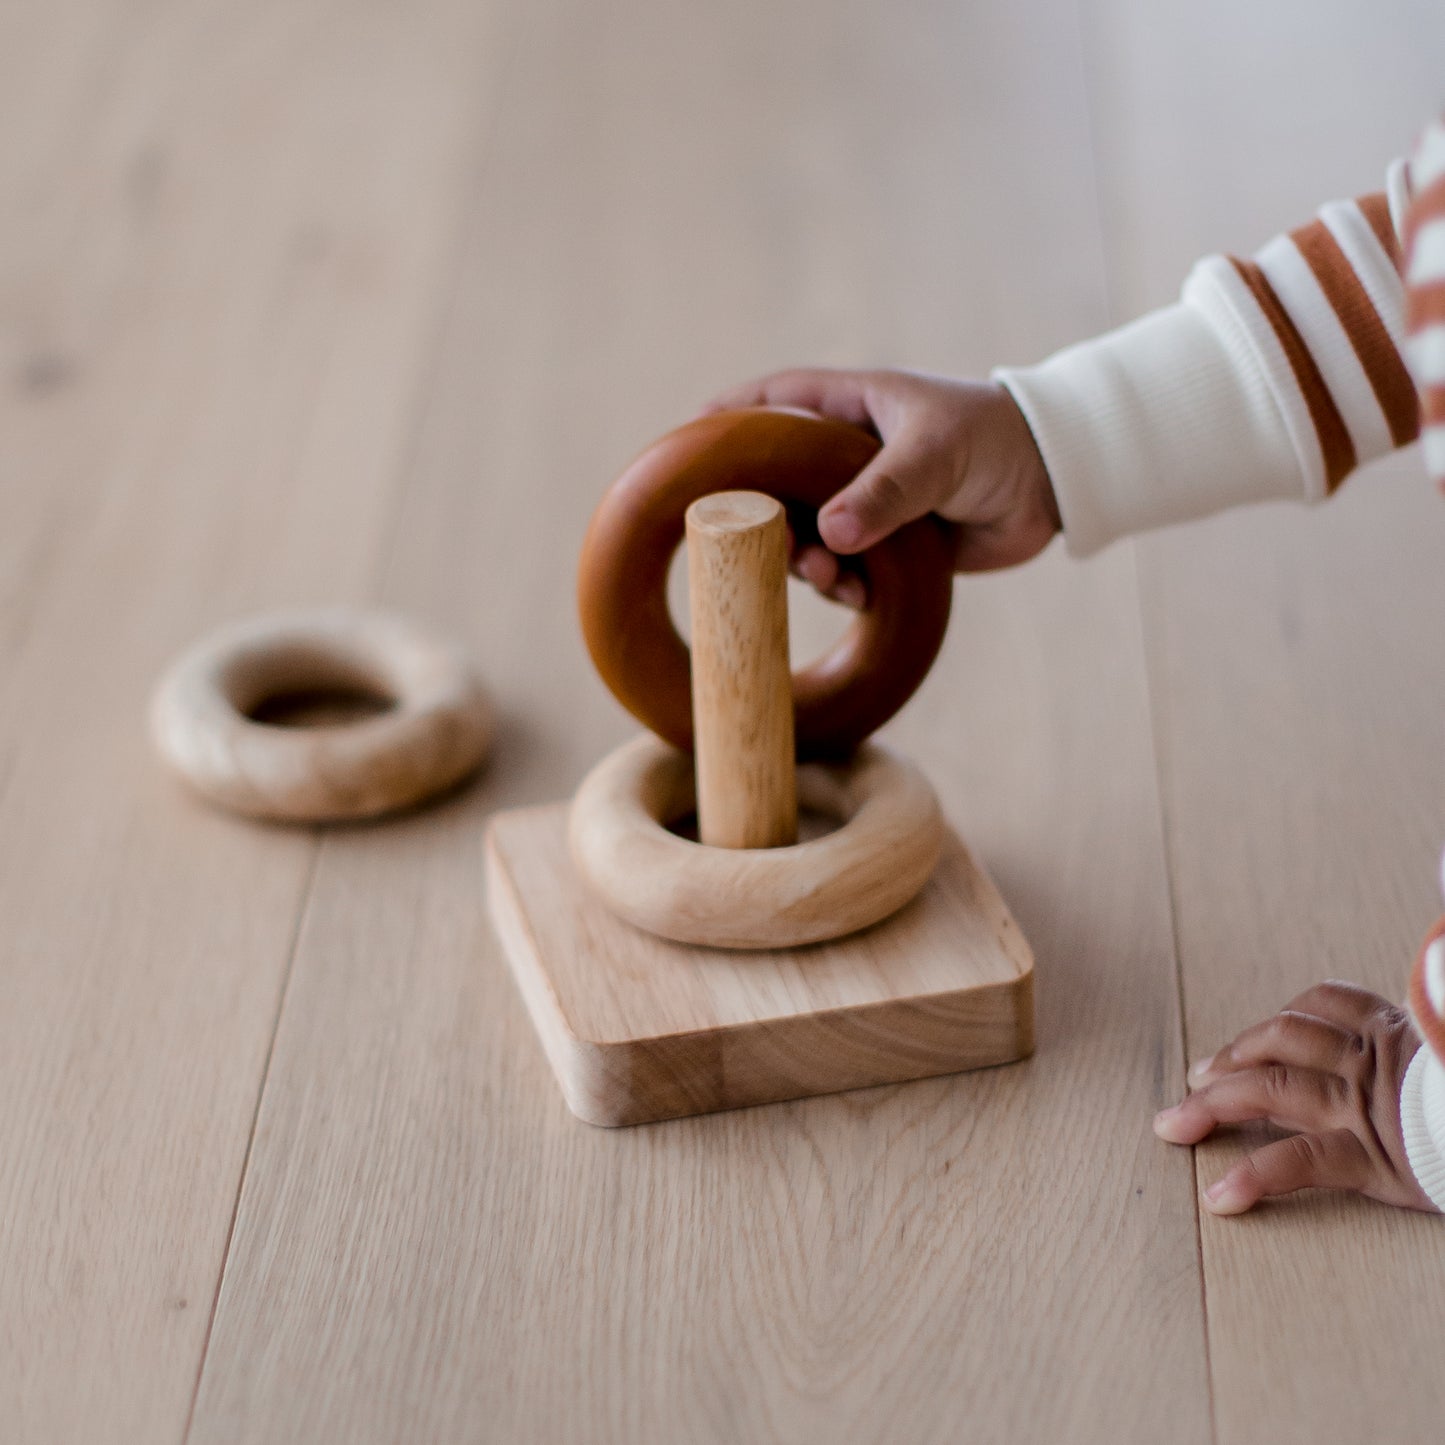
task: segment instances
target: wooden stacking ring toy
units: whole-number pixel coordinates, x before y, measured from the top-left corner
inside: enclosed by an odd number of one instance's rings
[[[152,737],[163,758],[202,796],[233,811],[259,818],[301,823],[366,819],[414,805],[452,787],[481,763],[491,740],[493,715],[480,682],[460,654],[421,633],[403,618],[383,613],[336,609],[270,616],[232,626],[200,642],[172,665],[158,686],[151,709]],[[310,726],[280,726],[257,718],[269,702],[297,697],[366,699],[378,709],[357,720]]]
[[[896,912],[924,887],[937,861],[945,827],[936,797],[921,772],[877,744],[865,744],[847,766],[803,765],[796,775],[801,804],[842,824],[833,833],[788,847],[740,849],[704,846],[677,835],[669,827],[693,814],[697,805],[691,758],[644,735],[614,752],[589,774],[575,798],[571,818],[571,852],[586,882],[623,918],[648,932],[682,943],[741,949],[797,947],[852,933]]]
[[[813,530],[817,510],[866,466],[879,447],[876,438],[854,426],[787,409],[757,408],[714,414],[689,423],[661,438],[635,460],[604,496],[585,538],[579,570],[578,595],[582,631],[597,670],[619,701],[659,737],[686,751],[694,745],[688,650],[669,614],[666,591],[668,568],[683,535],[689,505],[710,493],[747,488],[776,498],[788,509],[796,531]],[[835,648],[792,677],[798,757],[842,759],[905,704],[926,675],[942,644],[950,610],[954,551],[949,530],[930,516],[907,525],[860,556],[869,602]]]
[[[598,550],[624,548],[582,585],[584,623],[593,598],[632,579],[650,598],[645,608],[611,613],[621,633],[637,615],[670,633],[660,591],[677,524],[655,513],[657,489],[703,490],[685,509],[691,625],[689,751],[644,734],[601,760],[570,800],[507,810],[490,819],[485,846],[488,909],[504,954],[569,1108],[594,1125],[628,1125],[922,1077],[1016,1060],[1032,1050],[1032,955],[1000,895],[945,819],[923,774],[855,730],[817,733],[847,756],[798,761],[788,640],[788,519],[777,493],[798,494],[768,471],[766,435],[795,474],[803,474],[807,438],[854,449],[810,498],[842,485],[871,453],[871,443],[810,418],[761,411],[684,428],[685,446],[630,472],[589,539],[587,567],[598,568]],[[680,642],[636,654],[595,634],[590,641],[646,694],[648,657],[689,663]],[[910,577],[878,567],[870,577],[875,597],[907,613]],[[710,450],[719,435],[756,490],[706,491],[728,468]],[[925,544],[918,587],[931,590],[947,553]],[[671,478],[677,456],[701,471],[683,484]],[[635,567],[627,539],[642,536],[644,551]],[[838,826],[820,833],[816,814]]]
[[[795,765],[793,685],[788,668],[787,527],[782,504],[770,494],[743,491],[704,494],[686,512],[693,639],[690,686],[695,756],[646,737],[605,758],[584,782],[573,800],[569,831],[571,853],[581,876],[617,915],[675,942],[753,949],[791,947],[837,937],[871,925],[901,908],[921,890],[938,860],[944,828],[937,800],[920,773],[878,748],[864,748],[834,768]],[[805,797],[843,821],[835,833],[800,845],[797,841],[799,784]],[[686,840],[668,829],[696,805],[700,843]],[[756,419],[770,425],[779,419],[766,412]]]

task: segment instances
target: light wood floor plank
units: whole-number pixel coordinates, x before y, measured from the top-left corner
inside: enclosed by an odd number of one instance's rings
[[[191,1437],[193,1445],[294,1438],[356,1442],[475,1438],[517,1441],[1206,1441],[1209,1420],[1189,1160],[1154,1147],[1147,1120],[1180,1070],[1179,1027],[1132,567],[1127,556],[1084,570],[1056,555],[1019,575],[962,583],[947,655],[891,738],[927,767],[960,829],[997,878],[1039,954],[1039,1056],[1018,1068],[617,1132],[590,1130],[567,1115],[486,923],[481,891],[481,827],[492,808],[567,794],[591,762],[631,731],[585,663],[573,616],[571,568],[593,497],[633,451],[726,381],[788,360],[902,360],[960,370],[1031,355],[1102,324],[1103,296],[1077,38],[1067,4],[971,8],[586,5],[518,5],[498,133],[482,169],[467,269],[384,593],[470,637],[508,717],[494,766],[477,789],[428,815],[327,838],[280,1028]]]
[[[474,5],[435,3],[424,11],[278,3],[6,5],[0,57],[0,173],[6,245],[0,246],[0,464],[5,522],[0,528],[0,998],[0,1437],[17,1442],[180,1440],[193,1397],[283,981],[317,847],[311,834],[245,827],[193,805],[152,763],[144,735],[147,692],[168,655],[206,626],[252,608],[362,596],[375,575],[446,287],[481,97],[473,64],[482,20]]]
[[[1326,509],[1264,508],[1162,536],[1141,546],[1141,576],[1190,1048],[1203,1055],[1319,978],[1348,977],[1399,999],[1422,932],[1439,911],[1435,863],[1445,835],[1445,681],[1436,624],[1445,611],[1445,510],[1410,454],[1353,479]],[[1193,7],[1101,0],[1091,6],[1106,217],[1121,317],[1171,296],[1192,259],[1212,247],[1248,251],[1332,197],[1379,188],[1386,164],[1438,105],[1445,22],[1438,7],[1412,3]],[[1204,1221],[1203,1240],[1214,1389],[1221,1445],[1255,1442],[1437,1441],[1445,1404],[1437,1347],[1445,1331],[1445,1289],[1439,1282],[1440,1221],[1319,1195],[1236,1221]],[[1200,1183],[1214,1179],[1256,1133],[1199,1150]]]

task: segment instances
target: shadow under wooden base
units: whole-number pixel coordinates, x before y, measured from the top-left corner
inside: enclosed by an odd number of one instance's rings
[[[628,1125],[913,1079],[1011,1062],[1027,1056],[1033,1048],[1033,961],[1031,951],[994,885],[950,829],[936,872],[919,897],[889,920],[847,938],[799,949],[749,952],[681,946],[650,935],[617,918],[590,894],[573,869],[567,846],[566,803],[509,811],[494,819],[487,838],[488,902],[495,928],[570,1109],[586,1122],[607,1126]]]

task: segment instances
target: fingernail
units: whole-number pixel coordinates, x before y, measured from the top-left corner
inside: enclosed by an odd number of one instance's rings
[[[1180,1142],[1173,1136],[1178,1132],[1175,1127],[1181,1110],[1176,1106],[1172,1106],[1159,1111],[1156,1115],[1153,1122],[1154,1133],[1169,1142]]]
[[[834,550],[845,550],[855,547],[863,535],[862,527],[858,519],[848,512],[840,510],[820,515],[819,520],[820,531],[826,544]]]
[[[1218,1215],[1229,1215],[1244,1212],[1248,1203],[1234,1186],[1229,1175],[1226,1175],[1204,1190],[1204,1199],[1210,1211]]]
[[[1196,1061],[1189,1067],[1188,1074],[1190,1078],[1199,1078],[1209,1073],[1214,1065],[1216,1055],[1211,1055]]]
[[[853,575],[846,575],[839,580],[834,589],[833,595],[837,601],[855,610],[862,610],[866,604],[866,590],[861,579]]]

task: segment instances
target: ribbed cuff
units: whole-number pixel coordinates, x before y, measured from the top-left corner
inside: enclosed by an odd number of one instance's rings
[[[1404,1141],[1410,1166],[1420,1187],[1437,1207],[1445,1213],[1445,1069],[1433,1058],[1428,1047],[1422,1046],[1411,1061],[1402,1085],[1400,1107]]]
[[[1030,426],[1054,486],[1070,552],[1085,557],[1124,535],[1201,517],[1245,502],[1305,496],[1305,486],[1294,446],[1259,359],[1231,332],[1228,319],[1188,300],[1146,316],[1128,326],[1060,352],[1031,368],[999,368],[993,377],[1009,390]]]

